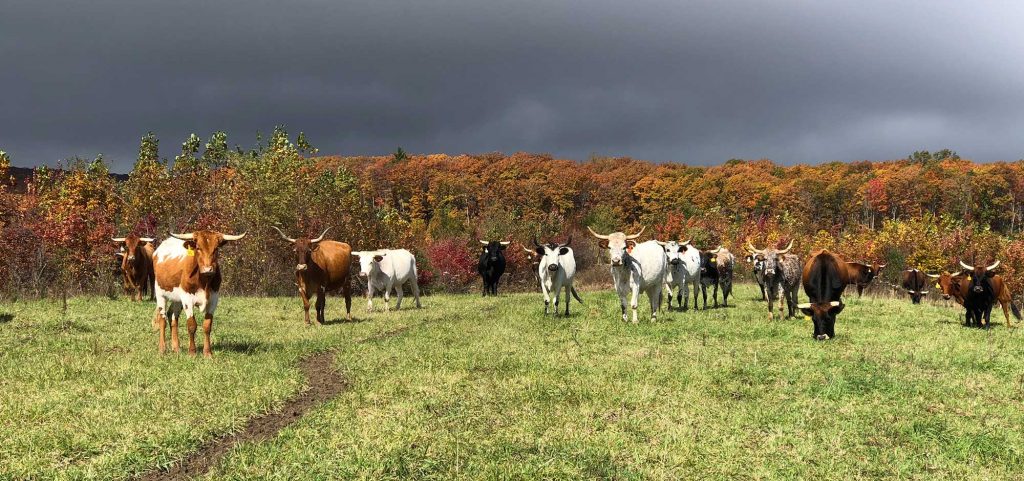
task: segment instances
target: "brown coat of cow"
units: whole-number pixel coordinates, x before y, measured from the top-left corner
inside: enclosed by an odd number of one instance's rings
[[[903,270],[901,285],[903,289],[907,291],[911,298],[913,304],[919,304],[922,298],[929,293],[928,289],[930,276],[923,271],[916,269]]]
[[[844,305],[841,300],[841,296],[847,286],[851,281],[851,273],[847,263],[839,256],[826,250],[821,250],[811,254],[810,258],[804,264],[801,277],[803,288],[809,299],[809,303],[798,305],[802,312],[811,317],[814,327],[813,337],[818,340],[826,340],[835,337],[834,328],[836,317],[843,309]]]
[[[123,277],[124,287],[134,301],[142,301],[144,293],[148,290],[152,298],[156,298],[153,287],[154,277],[153,265],[154,239],[150,238],[141,238],[134,234],[120,238],[112,238],[112,241],[123,248],[123,252],[117,252],[121,260],[121,270]]]
[[[937,277],[937,287],[941,289],[942,293],[944,299],[953,299],[962,306],[966,297],[969,286],[964,273],[952,274],[948,272],[944,272]],[[994,290],[997,292],[997,300],[1000,304],[1004,313],[1007,327],[1012,327],[1010,312],[1012,310],[1016,318],[1020,321],[1021,317],[1019,310],[1012,302],[1012,296],[1008,285],[1001,276],[995,275],[991,279]]]
[[[213,315],[217,305],[222,278],[218,262],[219,248],[229,242],[240,240],[245,234],[231,235],[209,230],[202,230],[187,234],[171,234],[172,238],[165,240],[154,253],[155,289],[157,293],[157,306],[154,317],[154,323],[160,334],[158,348],[160,353],[165,353],[165,332],[167,321],[171,324],[171,349],[175,352],[179,351],[178,322],[182,311],[188,316],[187,325],[189,336],[189,354],[196,355],[195,334],[198,327],[194,311],[198,308],[203,316],[204,346],[203,352],[205,357],[212,357],[211,338]]]
[[[350,276],[352,257],[350,244],[323,239],[330,228],[326,229],[318,238],[301,237],[296,239],[289,238],[274,226],[283,239],[291,243],[296,257],[295,276],[300,296],[303,302],[306,325],[311,323],[309,312],[311,296],[316,293],[316,322],[322,325],[325,321],[325,303],[326,293],[341,290],[345,300],[347,320],[352,321],[351,307],[352,286]]]
[[[886,266],[886,264],[872,264],[870,265],[857,262],[846,262],[846,267],[849,274],[850,284],[855,284],[858,297],[862,295],[863,290],[877,277]]]

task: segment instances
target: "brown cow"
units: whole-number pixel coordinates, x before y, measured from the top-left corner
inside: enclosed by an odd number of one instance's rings
[[[154,281],[153,262],[152,258],[154,251],[153,238],[141,238],[134,234],[124,237],[117,237],[110,239],[124,250],[116,254],[121,258],[121,269],[123,276],[124,286],[131,296],[133,301],[142,301],[144,293],[148,290],[152,298],[155,298],[155,293],[152,287]]]
[[[826,250],[822,250],[813,253],[809,259],[804,264],[801,277],[804,290],[809,298],[809,303],[798,305],[802,312],[812,318],[814,329],[813,337],[817,340],[827,340],[835,337],[834,328],[836,317],[844,308],[841,298],[842,293],[850,282],[851,275],[846,262],[839,256]]]
[[[947,300],[953,299],[962,306],[964,303],[969,285],[964,272],[953,274],[944,271],[941,275],[929,277],[937,278],[936,286],[942,291],[943,298]],[[1012,297],[1008,285],[1002,277],[998,275],[994,275],[991,279],[994,287],[997,293],[997,300],[1000,304],[1004,313],[1007,327],[1013,327],[1011,321],[1010,314],[1010,310],[1019,321],[1022,317],[1019,308],[1012,301]]]
[[[167,320],[171,321],[171,350],[179,352],[178,323],[183,310],[187,318],[187,326],[189,334],[189,354],[196,355],[195,335],[197,328],[195,310],[203,315],[204,345],[203,353],[206,358],[212,357],[210,334],[212,330],[213,315],[218,303],[222,278],[218,262],[219,248],[229,242],[240,240],[245,234],[231,235],[209,230],[202,230],[186,234],[170,233],[171,237],[163,241],[154,253],[155,288],[157,300],[154,322],[160,333],[158,347],[160,354],[165,352],[165,329]]]
[[[309,307],[311,294],[316,292],[316,322],[322,325],[325,321],[325,299],[327,292],[341,289],[345,299],[346,319],[352,321],[351,302],[352,286],[350,278],[352,251],[349,244],[330,240],[323,240],[330,226],[317,238],[301,237],[296,239],[287,237],[280,229],[272,226],[283,239],[291,243],[296,257],[295,276],[300,296],[303,302],[306,325],[310,325]]]
[[[901,285],[903,289],[907,291],[911,298],[913,304],[920,304],[922,298],[929,293],[928,288],[929,283],[928,278],[932,276],[920,270],[913,268],[902,272],[902,281]]]
[[[875,277],[877,277],[886,266],[888,264],[867,264],[856,262],[846,262],[847,267],[850,277],[850,283],[855,285],[858,297],[862,295],[863,290],[868,287]]]

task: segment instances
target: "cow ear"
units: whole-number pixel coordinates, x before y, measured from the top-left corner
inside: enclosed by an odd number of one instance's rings
[[[833,315],[837,315],[841,313],[845,306],[845,304],[840,304],[836,306],[830,306],[829,311],[829,313]]]
[[[637,245],[637,242],[634,240],[627,240],[626,243],[627,243],[627,247],[631,249]]]
[[[186,240],[188,241],[184,241],[183,245],[186,249],[190,249],[194,250],[196,247],[196,242],[193,240]]]
[[[986,277],[991,278],[995,275],[995,272],[993,271],[986,271]]]
[[[807,316],[813,317],[813,309],[810,307],[802,307],[800,309],[803,314]]]
[[[600,240],[599,243],[600,248],[604,249],[608,249],[609,248],[609,244],[607,240]]]
[[[372,258],[375,262],[379,262],[383,260],[383,256],[381,255],[376,255]]]
[[[507,246],[508,245],[503,244],[499,244],[499,249],[501,250],[505,250]]]
[[[535,250],[536,254],[539,256],[543,257],[545,254],[545,252],[543,248],[541,247],[537,247]]]
[[[563,247],[559,249],[559,253],[560,255],[564,255],[568,254],[569,250],[569,248],[567,247]]]
[[[311,246],[310,250],[313,251],[315,251],[319,249],[320,247],[320,243],[318,242],[316,243],[312,243]]]

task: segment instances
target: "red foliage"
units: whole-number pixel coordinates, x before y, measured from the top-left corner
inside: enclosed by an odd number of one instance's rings
[[[464,239],[451,238],[432,242],[426,246],[426,255],[431,268],[436,276],[434,284],[442,290],[456,291],[460,290],[477,278],[476,267],[478,257],[465,246],[470,242]]]

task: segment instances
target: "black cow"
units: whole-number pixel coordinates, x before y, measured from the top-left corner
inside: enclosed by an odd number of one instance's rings
[[[483,296],[492,295],[497,295],[497,288],[499,280],[505,270],[506,262],[503,251],[511,242],[509,241],[487,241],[482,240],[478,241],[483,245],[482,253],[478,265],[478,271],[482,278],[483,282]]]
[[[717,264],[716,254],[710,251],[700,251],[700,278],[701,292],[703,300],[703,309],[707,310],[707,286],[713,286],[713,296],[714,307],[718,308],[718,289],[720,277],[719,270]]]
[[[812,318],[814,329],[813,337],[817,340],[827,340],[835,337],[834,328],[836,317],[845,307],[840,298],[850,279],[848,265],[838,256],[825,250],[813,253],[804,266],[801,277],[804,290],[809,298],[810,303],[798,305],[802,313]]]
[[[993,280],[994,270],[1001,262],[997,260],[994,264],[987,267],[982,266],[974,267],[966,264],[961,261],[960,265],[964,269],[963,274],[966,278],[965,288],[961,291],[964,296],[964,306],[966,310],[966,324],[989,327],[991,310],[997,300],[999,292]]]

